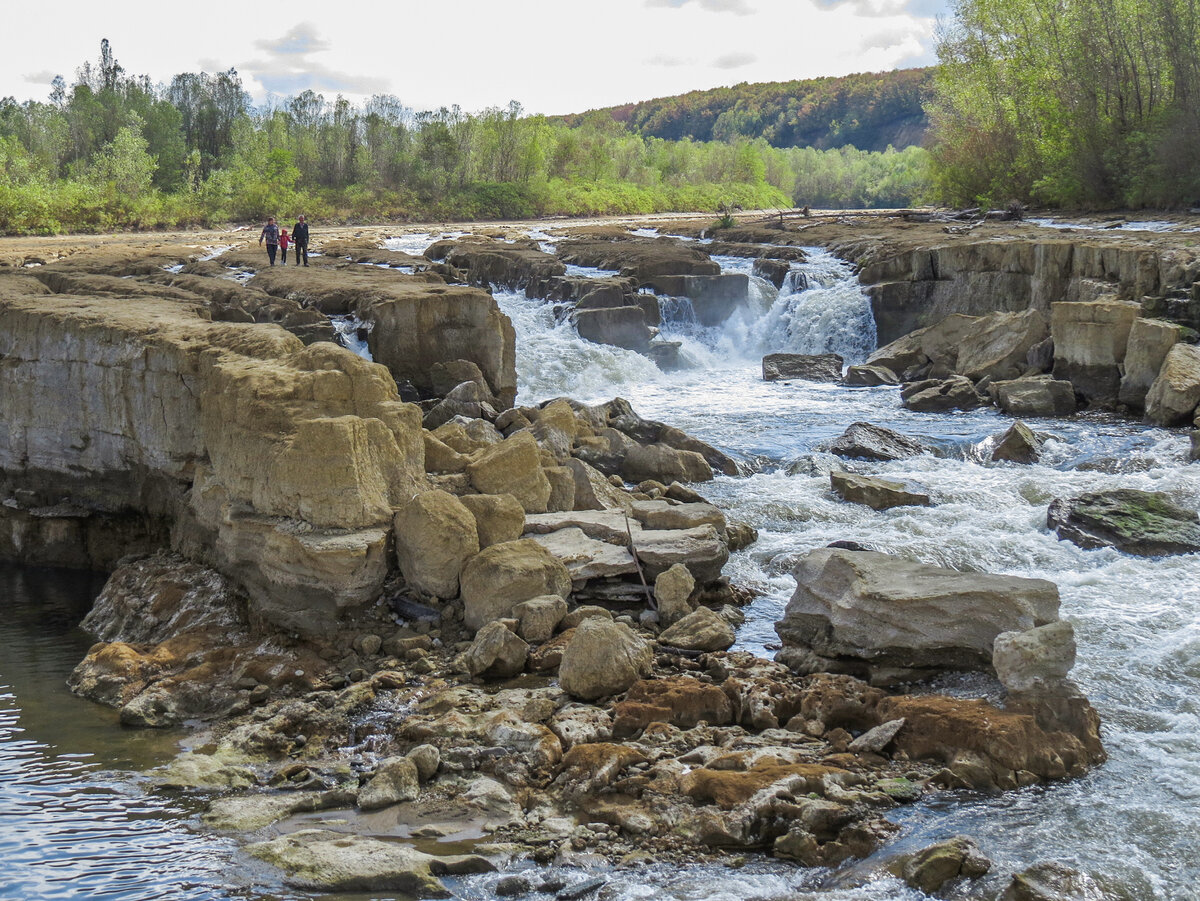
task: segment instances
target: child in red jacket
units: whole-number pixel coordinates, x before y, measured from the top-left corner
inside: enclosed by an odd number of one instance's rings
[[[282,261],[282,265],[286,265],[286,258],[289,245],[291,240],[288,231],[285,229],[280,229],[279,244],[283,259]]]

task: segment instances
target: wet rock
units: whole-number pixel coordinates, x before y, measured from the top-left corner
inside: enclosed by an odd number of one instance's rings
[[[985,377],[1000,380],[1017,378],[1026,371],[1029,351],[1049,337],[1050,327],[1044,314],[1035,308],[1019,312],[996,313],[981,317],[964,333],[957,346],[957,353],[952,370],[976,382]]]
[[[1132,325],[1141,313],[1140,304],[1109,299],[1089,302],[1061,302],[1051,304],[1051,331],[1055,347],[1054,378],[1068,380],[1076,392],[1092,403],[1107,406],[1115,405],[1120,387],[1121,373]]]
[[[653,660],[653,652],[650,645],[624,625],[592,617],[580,623],[570,643],[563,653],[559,676],[561,687],[572,696],[586,700],[593,700],[625,691],[635,682],[649,673]]]
[[[566,567],[539,544],[528,538],[489,546],[468,562],[461,575],[461,593],[464,605],[464,623],[470,629],[476,629],[509,613],[516,604],[537,597],[553,594],[566,598],[570,591],[570,576]]]
[[[838,355],[833,353],[812,355],[779,353],[762,357],[762,376],[765,381],[775,381],[787,379],[798,379],[823,382],[841,382],[843,359]]]
[[[1114,547],[1126,553],[1142,556],[1156,556],[1200,551],[1200,518],[1194,510],[1178,506],[1165,493],[1141,491],[1134,489],[1115,489],[1086,494],[1070,499],[1059,498],[1051,503],[1046,524],[1060,537],[1085,548]]]
[[[648,351],[653,333],[646,322],[644,313],[640,306],[624,306],[607,308],[577,309],[570,315],[581,338],[595,343],[611,345],[641,352]]]
[[[718,614],[706,607],[700,607],[686,615],[661,633],[658,638],[660,644],[692,651],[723,651],[732,646],[736,639],[735,631]]]
[[[1200,346],[1176,344],[1167,352],[1160,371],[1146,394],[1145,401],[1146,418],[1153,423],[1164,426],[1174,426],[1191,422],[1197,406],[1200,402]]]
[[[904,484],[894,481],[859,475],[842,471],[832,471],[830,475],[831,485],[835,493],[846,501],[863,504],[878,511],[900,506],[928,506],[932,503],[928,494],[909,490]]]
[[[886,554],[825,548],[805,553],[793,571],[798,587],[776,628],[785,645],[809,649],[832,668],[835,660],[864,672],[870,667],[989,669],[994,640],[1001,632],[1022,631],[1058,620],[1058,590],[1052,582],[982,573],[967,573],[911,562]]]
[[[627,481],[635,483],[651,480],[667,483],[675,481],[686,482],[708,481],[713,478],[712,468],[701,454],[692,451],[676,449],[663,443],[633,445],[627,451],[621,466],[620,474]]]
[[[471,676],[487,679],[500,679],[511,678],[524,670],[529,654],[529,645],[500,622],[489,622],[480,628],[473,643],[466,653],[466,664]]]
[[[1014,874],[1009,884],[1001,895],[998,901],[1119,901],[1122,896],[1105,889],[1090,876],[1058,863],[1048,862],[1034,865],[1020,873]]]
[[[1074,413],[1076,408],[1075,390],[1070,382],[1050,376],[1031,376],[1009,381],[996,381],[989,387],[996,399],[997,404],[1003,412],[1011,416],[1044,416],[1063,417]]]
[[[988,400],[978,392],[971,380],[959,374],[943,380],[932,379],[906,384],[900,393],[905,408],[918,412],[947,412],[953,410],[971,410],[987,404]]]
[[[927,450],[921,442],[886,428],[867,423],[859,422],[851,425],[830,447],[831,452],[840,456],[885,461],[904,459],[925,453]]]
[[[513,495],[505,493],[493,495],[487,494],[463,495],[459,500],[474,518],[477,530],[479,548],[483,549],[498,544],[519,539],[523,530],[525,519],[525,513],[520,503]]]
[[[467,469],[473,487],[482,494],[511,494],[527,513],[543,513],[547,510],[552,488],[543,470],[536,440],[529,432],[520,432],[483,452]]]
[[[456,497],[444,491],[436,490],[419,495],[399,510],[394,519],[397,563],[407,582],[420,591],[436,597],[451,598],[459,594],[459,578],[466,561],[478,554],[480,547],[476,520],[468,508]]]
[[[758,277],[763,278],[772,283],[777,288],[781,288],[790,270],[790,265],[788,261],[757,258],[752,265],[752,274]]]
[[[689,600],[695,587],[695,580],[690,571],[682,564],[677,563],[658,575],[654,584],[654,591],[660,622],[664,625],[669,626],[690,613],[692,609]]]
[[[1041,456],[1042,442],[1032,430],[1018,419],[1002,435],[998,436],[990,458],[995,462],[1010,462],[1024,464],[1036,463]]]
[[[418,769],[415,762],[407,757],[392,757],[380,761],[371,779],[359,790],[358,805],[362,810],[374,810],[404,801],[414,801],[420,794]]]
[[[747,523],[736,521],[729,521],[726,528],[726,538],[730,553],[745,549],[758,540],[758,530]]]
[[[1125,355],[1124,370],[1118,394],[1119,402],[1139,411],[1144,408],[1148,391],[1158,377],[1168,354],[1179,341],[1181,330],[1177,324],[1154,319],[1138,318],[1131,326]]]
[[[929,894],[936,894],[951,880],[962,878],[977,878],[986,874],[991,869],[991,863],[982,853],[970,838],[959,836],[954,838],[934,844],[915,853],[901,863],[901,873],[904,880],[909,886]]]
[[[494,871],[494,866],[484,858],[475,856],[453,857],[436,857],[418,851],[406,845],[356,835],[318,830],[303,830],[268,841],[252,844],[245,848],[248,853],[284,871],[286,883],[298,888],[327,892],[398,892],[421,898],[444,898],[452,895],[437,876]]]
[[[247,833],[256,831],[286,817],[299,813],[349,807],[355,805],[357,792],[346,789],[337,789],[329,791],[294,791],[256,794],[218,798],[213,800],[201,818],[205,826],[219,832]]]
[[[749,279],[744,273],[722,273],[707,275],[661,275],[648,279],[646,283],[658,293],[689,299],[697,321],[705,327],[713,327],[721,325],[740,307],[744,306],[748,299]]]
[[[567,605],[564,599],[556,595],[548,595],[529,600],[516,605],[512,608],[511,615],[518,620],[517,634],[527,642],[537,644],[547,641],[552,637],[556,629],[567,613]]]
[[[533,883],[528,877],[518,874],[512,874],[500,878],[496,883],[492,891],[499,897],[513,897],[526,895],[532,891]]]
[[[1022,632],[1005,632],[996,637],[993,650],[993,664],[998,678],[1009,692],[1050,692],[1063,690],[1068,675],[1075,663],[1076,649],[1073,627],[1069,622],[1061,621]]]
[[[245,758],[225,752],[209,754],[197,752],[185,752],[177,757],[155,776],[157,783],[165,788],[214,790],[225,791],[246,789],[256,784],[258,780],[254,770],[245,764]]]
[[[900,384],[900,379],[892,370],[882,365],[861,364],[849,366],[843,378],[843,384],[849,387],[865,387],[892,386]]]

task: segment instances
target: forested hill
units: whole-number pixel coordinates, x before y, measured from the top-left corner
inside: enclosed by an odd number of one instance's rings
[[[608,116],[639,135],[674,140],[689,138],[700,141],[727,140],[741,136],[765,139],[775,147],[811,146],[822,150],[850,145],[863,150],[881,151],[890,145],[898,149],[920,143],[928,123],[921,102],[932,85],[933,67],[775,83],[741,84],[560,117],[570,126]]]

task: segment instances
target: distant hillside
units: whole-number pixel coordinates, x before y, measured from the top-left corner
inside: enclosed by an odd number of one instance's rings
[[[932,84],[933,67],[774,83],[745,84],[690,93],[561,117],[568,126],[606,115],[638,134],[673,140],[728,140],[739,136],[762,137],[775,147],[811,146],[822,150],[850,145],[865,150],[882,151],[890,144],[898,149],[920,143],[928,124],[921,102]]]

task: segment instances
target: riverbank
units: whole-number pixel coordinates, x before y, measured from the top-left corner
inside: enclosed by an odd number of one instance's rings
[[[228,688],[230,707],[224,712],[248,717],[246,725],[255,724],[244,735],[270,746],[266,757],[279,756],[304,762],[299,770],[291,763],[279,768],[260,758],[263,747],[224,747],[216,769],[255,763],[250,776],[242,771],[241,778],[269,784],[272,780],[288,780],[320,795],[316,798],[311,794],[294,795],[300,804],[341,806],[348,802],[353,793],[345,784],[350,777],[338,763],[322,763],[322,753],[331,749],[353,747],[360,736],[349,732],[355,716],[371,706],[381,694],[385,709],[381,719],[385,726],[384,744],[372,747],[370,761],[359,761],[353,791],[362,792],[380,775],[381,761],[403,757],[409,764],[392,764],[394,771],[416,770],[418,798],[436,808],[451,797],[461,799],[472,791],[471,784],[486,796],[483,810],[491,803],[507,810],[494,789],[478,780],[499,773],[504,777],[499,782],[520,821],[502,836],[517,842],[517,849],[537,859],[538,849],[552,848],[556,859],[570,861],[572,853],[594,848],[611,861],[646,849],[667,858],[675,851],[681,860],[694,858],[708,848],[764,848],[768,843],[775,847],[781,857],[799,859],[809,865],[836,863],[844,854],[864,855],[879,839],[892,832],[885,814],[898,801],[916,801],[921,795],[919,790],[910,797],[898,797],[912,791],[889,792],[879,787],[879,781],[904,780],[918,786],[976,784],[989,789],[1006,783],[1000,776],[1006,770],[1016,785],[1030,772],[1036,778],[1053,777],[1052,770],[1036,771],[1041,764],[1011,764],[995,770],[993,762],[962,758],[954,759],[963,749],[961,732],[948,745],[945,736],[935,740],[934,764],[923,764],[917,745],[905,744],[905,733],[897,732],[884,740],[878,734],[871,740],[884,742],[877,750],[868,750],[862,745],[852,752],[849,743],[870,732],[871,728],[896,722],[880,705],[888,693],[851,676],[837,677],[830,683],[828,678],[791,674],[776,664],[723,655],[719,650],[681,647],[661,640],[662,626],[667,624],[644,616],[645,601],[628,606],[636,594],[635,568],[625,570],[620,580],[634,586],[608,610],[608,616],[626,620],[621,624],[638,642],[657,641],[659,650],[647,645],[652,672],[644,670],[642,644],[630,651],[630,659],[638,661],[633,668],[634,680],[620,690],[607,696],[615,697],[627,689],[631,692],[613,706],[606,700],[598,705],[582,703],[578,694],[552,685],[526,688],[519,683],[506,689],[519,695],[497,694],[485,686],[499,674],[490,670],[498,665],[513,667],[515,664],[506,655],[513,650],[520,657],[521,650],[508,635],[540,652],[547,646],[532,639],[525,616],[508,617],[500,632],[492,630],[488,637],[502,646],[486,661],[483,658],[494,649],[460,627],[447,629],[447,624],[467,620],[467,600],[455,601],[447,589],[410,596],[409,601],[425,605],[425,613],[413,607],[404,608],[415,622],[393,634],[389,625],[392,610],[375,611],[375,618],[339,629],[335,636],[327,617],[329,608],[324,600],[308,605],[305,616],[297,618],[294,609],[283,609],[280,598],[266,585],[250,596],[251,619],[242,622],[240,603],[235,601],[229,610],[204,624],[228,636],[233,628],[246,628],[255,642],[261,642],[264,633],[251,631],[263,628],[261,622],[251,623],[264,616],[289,629],[307,626],[311,632],[312,616],[320,614],[319,638],[309,649],[315,656],[289,670],[288,645],[296,642],[287,632],[274,634],[279,645],[269,651],[280,656],[274,662],[262,662],[253,674],[239,675]],[[653,437],[648,439],[641,418],[626,418],[621,425],[614,421],[630,415],[624,408],[608,408],[597,418],[596,405],[539,405],[530,402],[550,399],[518,396],[516,411],[506,423],[500,420],[509,411],[496,404],[497,395],[529,384],[534,372],[527,370],[509,379],[504,375],[505,351],[502,330],[499,355],[474,361],[479,375],[451,386],[443,380],[445,390],[439,391],[431,378],[424,387],[417,384],[439,362],[444,368],[453,360],[426,362],[407,370],[409,353],[389,350],[386,333],[396,331],[390,323],[423,320],[390,319],[381,312],[385,309],[403,311],[406,294],[391,285],[381,291],[376,285],[364,286],[355,265],[363,269],[363,263],[345,263],[342,252],[351,259],[358,255],[379,267],[415,270],[405,277],[420,280],[417,283],[439,289],[429,275],[419,275],[418,268],[441,279],[450,274],[455,280],[470,282],[476,265],[496,266],[484,249],[470,241],[441,255],[441,263],[415,257],[406,238],[379,248],[373,235],[343,235],[337,262],[327,259],[321,265],[323,273],[298,288],[297,280],[309,275],[294,270],[265,273],[260,283],[268,286],[268,296],[277,299],[269,305],[252,292],[259,278],[258,272],[251,277],[247,294],[237,297],[242,313],[252,319],[257,311],[270,309],[263,314],[276,322],[290,320],[293,336],[304,330],[312,338],[322,323],[301,314],[324,310],[334,316],[355,316],[368,336],[365,342],[373,356],[390,360],[393,377],[413,382],[414,398],[427,404],[418,414],[427,421],[422,443],[425,446],[421,477],[414,468],[406,478],[428,480],[437,490],[426,494],[460,498],[459,505],[468,503],[461,498],[490,496],[479,492],[482,477],[476,478],[480,454],[487,455],[489,446],[525,442],[518,432],[532,435],[539,462],[534,466],[545,472],[549,493],[544,504],[549,508],[556,484],[549,474],[554,469],[570,469],[578,461],[604,476],[603,465],[615,469],[607,474],[628,494],[628,501],[619,500],[620,495],[609,495],[609,503],[622,510],[624,505],[652,505],[632,508],[633,520],[644,528],[648,527],[652,509],[669,511],[677,517],[694,512],[710,519],[705,525],[720,536],[721,529],[713,526],[712,514],[698,508],[704,501],[689,492],[694,490],[670,483],[681,480],[665,471],[623,470],[632,449],[625,442],[643,443],[643,446],[670,448],[675,454],[655,450],[656,466],[671,458],[679,476],[687,476],[683,453],[696,453],[711,468],[719,468],[719,457],[669,444],[660,426],[653,430]],[[621,314],[645,330],[646,345],[666,343],[661,340],[675,336],[686,364],[686,355],[699,350],[690,343],[700,333],[672,330],[672,323],[664,319],[657,327],[647,324],[648,309],[637,299],[642,284],[630,284],[626,289],[601,271],[580,271],[566,267],[601,269],[601,260],[584,258],[586,253],[597,253],[586,248],[604,235],[580,233],[573,253],[580,262],[560,263],[562,271],[552,271],[551,263],[534,254],[557,258],[540,246],[530,246],[514,281],[520,281],[533,271],[529,266],[541,267],[535,281],[527,281],[521,293],[500,296],[510,321],[518,322],[521,312],[515,306],[525,294],[534,294],[527,300],[541,308],[550,308],[539,296],[561,295],[558,302],[574,301],[577,315],[584,300],[601,288],[616,290],[611,304],[593,308],[601,310],[637,310]],[[132,699],[122,695],[133,683],[142,680],[135,697],[148,694],[149,698],[132,705],[129,715],[131,721],[146,721],[163,711],[165,701],[189,696],[178,689],[190,680],[178,678],[189,666],[196,668],[191,681],[203,684],[216,662],[196,659],[197,648],[211,644],[211,641],[178,642],[178,626],[163,626],[169,640],[176,639],[175,647],[148,649],[134,646],[132,655],[123,648],[93,649],[95,656],[82,671],[85,677],[90,671],[104,690],[109,691],[109,700],[118,700],[128,708]],[[63,286],[86,286],[89,292],[103,292],[104,298],[122,300],[123,305],[143,317],[152,308],[123,302],[129,300],[133,285],[102,281],[118,272],[111,253],[91,251],[92,260],[85,254],[71,265],[60,266],[66,270],[51,278],[61,298]],[[162,568],[153,574],[143,573],[141,583],[135,573],[124,572],[127,583],[123,596],[128,607],[123,614],[129,624],[145,618],[137,615],[139,603],[163,603],[162,597],[171,597],[172,613],[185,613],[190,607],[179,603],[179,588],[165,593],[149,586],[143,579],[150,579],[151,584],[197,585],[212,577],[195,574],[182,578],[173,568],[186,565],[173,558],[159,564]],[[193,304],[201,280],[236,275],[229,263],[246,272],[252,266],[262,267],[256,253],[244,254],[232,249],[212,262],[227,272],[206,272],[204,262],[183,263],[193,270],[178,273],[178,280],[165,285],[177,294],[173,302]],[[619,276],[636,282],[655,278],[719,279],[715,282],[695,282],[690,285],[759,285],[744,274],[738,280],[721,272],[653,273],[647,267],[659,266],[663,261],[662,253],[636,252],[632,246],[620,253],[636,270]],[[698,594],[690,599],[696,614],[709,610],[708,625],[719,633],[739,622],[735,603],[746,600],[728,589],[718,589],[716,594]],[[366,377],[371,373],[347,358],[338,358],[337,368],[356,379],[348,396],[354,397],[356,415],[387,422],[380,414],[381,408],[362,404],[378,404],[379,400],[368,400],[363,387],[372,381]],[[573,516],[558,521],[551,533],[580,529],[582,538],[619,548],[621,541],[610,543],[592,536],[605,529],[618,531],[595,517],[583,517],[573,501],[574,510],[559,511]],[[530,475],[530,467],[506,471],[503,482],[510,489],[493,497],[512,493],[518,485],[533,480],[527,498],[521,505],[527,527],[531,518],[555,513],[533,513],[528,506],[539,506],[542,481]],[[592,344],[589,353],[608,353],[610,362],[634,367],[633,372],[657,371],[653,362],[635,350],[603,350],[604,344]],[[204,493],[215,497],[236,487],[236,469],[222,469],[222,461],[211,459],[203,462],[213,469]],[[159,640],[159,636],[124,632],[110,605],[108,614],[97,616],[97,629],[111,627],[110,639],[124,635],[126,647]],[[313,408],[296,406],[296,400],[308,404],[316,397],[317,382],[325,379],[311,379],[313,387],[288,397],[290,413],[297,423],[307,422]],[[438,751],[437,786],[420,790],[420,761],[428,763],[432,753],[416,749],[432,744]],[[314,361],[325,367],[330,357],[312,357],[313,351],[279,345],[289,358],[305,361],[296,372],[330,372],[330,368],[310,369]],[[204,513],[203,507],[193,507],[192,517],[204,516],[218,529],[245,528],[247,520],[243,510],[236,521],[226,511],[218,516]],[[797,794],[816,793],[824,796],[814,800],[825,818],[814,829],[801,808],[808,808],[801,802],[797,808],[779,806],[797,803]],[[212,376],[204,375],[212,363],[206,362],[196,372],[203,377],[230,379],[247,365],[233,360],[218,360]],[[401,438],[411,426],[405,426],[405,418],[414,414],[396,410],[390,428],[397,448],[416,447]],[[261,494],[246,499],[275,517],[287,502],[286,493],[281,498]],[[412,564],[406,570],[403,556],[398,555],[396,564],[407,584],[415,578],[445,578],[446,564],[439,562],[437,573],[416,575]],[[339,507],[339,516],[362,516],[361,529],[378,527],[378,523],[367,518],[371,515],[365,507]],[[615,744],[605,740],[605,729],[616,730],[621,723],[639,738]],[[496,747],[509,749],[508,754],[517,754],[536,763],[532,770],[522,773],[505,754],[490,753]],[[239,419],[229,407],[222,408],[222,432],[230,421],[252,433],[256,426],[251,420]],[[442,413],[467,417],[454,429],[445,430],[449,421],[437,424],[427,418],[442,406]],[[463,675],[471,676],[473,658],[478,669],[474,672],[486,685],[472,685],[470,681],[434,691],[438,679],[459,683]],[[605,828],[589,828],[581,832],[569,820],[583,810]],[[746,480],[736,474],[738,467],[713,483],[723,496],[731,485]],[[593,478],[586,469],[584,482],[575,480],[576,497],[585,483],[592,493],[603,492],[602,479]],[[198,596],[198,609],[209,615],[220,607],[211,593]],[[542,620],[536,628],[545,628],[545,616],[557,616],[558,606],[553,601],[535,607]],[[155,259],[159,252],[144,258],[154,262],[156,268],[175,265],[167,260],[179,250],[161,250],[162,260]],[[450,501],[438,501],[455,515],[437,517],[437,529],[458,516],[458,508]],[[233,568],[228,571],[245,578],[246,555],[232,556]],[[146,528],[148,548],[159,533],[178,531],[179,518],[158,532]],[[851,718],[843,722],[829,719],[823,712],[829,703]],[[232,310],[228,292],[218,300],[214,294],[211,310]],[[319,515],[301,508],[298,521],[329,529],[314,519]],[[487,305],[479,298],[482,293],[456,293],[457,301]],[[680,769],[707,771],[703,779],[679,780]],[[200,522],[200,528],[193,527],[191,541],[205,542],[205,530],[214,527]],[[396,709],[404,710],[403,728],[413,732],[395,731],[395,716],[387,715]],[[393,774],[390,780],[403,785],[399,792],[413,792],[411,781]],[[570,758],[576,746],[613,744],[613,749],[591,748]],[[742,458],[743,473],[763,466],[749,457]],[[1020,744],[1026,753],[1035,753],[1036,742],[1030,741],[1028,732]],[[478,540],[482,538],[478,511],[469,508]],[[754,792],[744,798],[738,794],[747,788],[772,788],[765,796]],[[463,532],[438,532],[447,536],[442,546],[460,540]],[[655,414],[671,425],[670,402]],[[657,801],[648,808],[636,802],[648,791]],[[598,566],[595,550],[585,554],[583,565]],[[37,303],[21,306],[23,317],[36,315]],[[457,392],[461,384],[474,384],[477,387],[459,392],[448,407],[447,396]],[[446,594],[449,603],[428,604],[428,598]],[[160,459],[178,460],[182,458],[168,447]],[[189,490],[192,497],[181,502],[192,506],[197,482],[194,476]],[[797,715],[804,714],[806,703],[820,714],[804,716],[792,724]],[[274,813],[286,812],[287,805],[266,802]],[[322,396],[336,400],[347,395],[341,390],[331,395],[324,387]],[[623,335],[633,334],[633,342],[640,347],[643,333],[624,331]],[[102,314],[98,304],[85,307],[89,316]],[[286,570],[293,578],[296,572],[294,558],[289,558]],[[990,642],[982,668],[990,674]],[[445,756],[447,742],[459,753],[457,758]],[[689,440],[691,448],[699,446],[689,437],[673,438],[676,445]],[[161,334],[168,320],[156,319],[156,334]],[[427,508],[409,513],[420,518],[432,515]],[[97,256],[104,256],[103,268],[107,273],[97,273]],[[547,820],[551,821],[544,835],[534,828]],[[684,841],[677,835],[682,823],[695,821],[692,826],[682,829]],[[1094,734],[1094,725],[1084,725],[1081,735]],[[488,423],[496,438],[508,433],[499,443],[489,438]],[[236,583],[227,594],[236,599],[240,587]],[[197,693],[207,702],[213,700],[211,691]],[[684,388],[689,380],[685,372],[676,386]],[[511,710],[522,710],[517,722],[511,721]],[[731,548],[727,523],[722,541]],[[548,244],[544,232],[532,244]],[[423,560],[429,552],[423,548],[413,554]],[[528,651],[519,669],[531,666]],[[437,619],[423,629],[420,618]],[[246,398],[261,392],[258,381]],[[420,811],[410,811],[406,818],[420,819]],[[584,606],[603,607],[603,598],[588,598],[600,602]],[[272,364],[279,379],[287,371]],[[593,740],[580,742],[578,729]],[[168,516],[168,507],[160,506],[158,516]],[[592,548],[577,537],[575,547]],[[592,618],[608,622],[610,619],[597,612]],[[261,418],[263,410],[255,407],[251,415]],[[321,445],[312,445],[304,454],[313,454]],[[395,484],[395,475],[385,477],[384,483]],[[162,609],[156,609],[154,619],[162,621]],[[611,628],[624,641],[625,630]],[[248,345],[240,343],[238,353],[245,354]],[[440,462],[430,469],[430,454]],[[472,783],[464,779],[466,773],[476,774]],[[736,789],[719,788],[725,783],[742,787]],[[215,446],[211,438],[201,439],[206,446]],[[561,720],[572,720],[571,728],[565,729]],[[342,688],[330,672],[345,680]],[[153,285],[166,277],[153,274]],[[934,717],[945,722],[945,709]],[[568,379],[583,369],[563,373]],[[344,606],[331,594],[336,609]],[[236,709],[239,704],[247,704],[244,714]],[[119,496],[127,487],[121,486],[112,496]],[[24,505],[44,511],[46,505]],[[283,309],[285,300],[298,307]],[[245,450],[232,450],[238,460]],[[211,357],[212,351],[202,351],[201,358]],[[720,801],[726,797],[732,804],[727,808]],[[246,322],[245,319],[224,319],[225,322]],[[325,460],[336,456],[321,450]],[[609,489],[617,492],[618,486],[608,481]],[[612,442],[616,441],[622,450],[618,455]],[[573,550],[575,566],[582,560]],[[805,239],[782,246],[796,247]],[[692,570],[698,565],[696,558],[689,562]],[[571,592],[577,606],[582,598]],[[247,761],[232,752],[250,755]],[[656,327],[661,334],[654,336],[649,330]],[[825,535],[829,540],[842,537],[836,534]],[[311,426],[297,427],[297,435]],[[537,841],[529,841],[529,835],[541,836]],[[246,303],[252,299],[257,303],[252,309]],[[568,830],[556,820],[567,820]],[[816,807],[807,816],[818,817]],[[742,257],[750,268],[751,256]],[[695,260],[698,267],[706,265],[704,260]],[[518,359],[522,342],[516,341]],[[225,539],[225,547],[238,539]],[[983,747],[993,743],[990,739],[982,741]],[[536,282],[537,289],[530,293],[530,285]],[[451,795],[440,794],[452,786]],[[719,722],[724,716],[731,719],[725,724]],[[105,652],[103,666],[96,666]],[[261,656],[261,644],[253,644]],[[984,696],[1000,687],[984,690]],[[448,761],[443,773],[440,761]],[[640,509],[646,522],[635,514]],[[464,554],[468,567],[471,553]],[[478,861],[463,866],[482,866]],[[183,335],[185,343],[196,340]],[[222,383],[236,387],[235,380]],[[777,257],[754,257],[753,259],[776,259]],[[462,340],[453,349],[460,352]],[[467,657],[456,662],[458,653]],[[731,705],[727,715],[723,703]],[[556,761],[556,753],[567,755]],[[363,583],[353,582],[352,590]],[[867,783],[859,781],[866,773]],[[335,715],[322,714],[333,709]],[[785,767],[786,773],[773,768]],[[689,569],[688,560],[680,560]],[[697,725],[702,719],[708,726]],[[272,697],[278,691],[283,697]],[[676,799],[667,804],[663,799]]]

